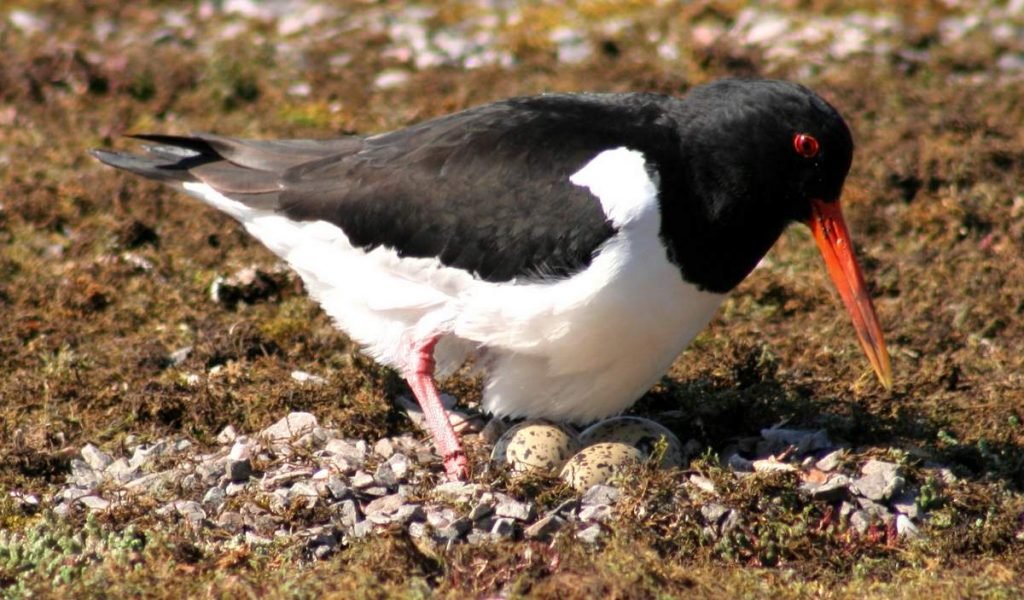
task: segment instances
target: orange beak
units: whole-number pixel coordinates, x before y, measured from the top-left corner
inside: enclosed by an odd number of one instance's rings
[[[854,256],[851,239],[838,201],[829,203],[819,200],[811,200],[812,216],[808,222],[831,277],[851,317],[861,345],[881,384],[888,390],[892,388],[892,377],[889,357],[875,310],[866,289],[861,270]]]

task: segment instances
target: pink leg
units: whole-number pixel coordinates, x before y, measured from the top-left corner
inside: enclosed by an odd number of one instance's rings
[[[433,355],[434,349],[439,338],[435,336],[424,341],[415,341],[410,349],[409,371],[405,374],[413,393],[423,410],[425,418],[436,448],[443,460],[449,480],[466,480],[469,476],[468,461],[440,399],[433,377],[435,362]]]

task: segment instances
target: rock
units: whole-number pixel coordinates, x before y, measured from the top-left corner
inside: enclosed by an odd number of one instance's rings
[[[861,468],[862,476],[853,481],[851,490],[855,493],[875,501],[885,501],[903,488],[905,481],[900,472],[900,467],[893,463],[875,460],[870,460]]]
[[[78,486],[93,489],[99,486],[102,480],[102,476],[89,466],[84,460],[78,459],[72,459],[70,462],[71,476],[70,481]]]
[[[575,499],[571,498],[564,501],[547,513],[549,514],[562,516],[571,518],[580,507],[580,502]]]
[[[163,440],[159,440],[148,446],[141,445],[136,448],[131,459],[129,461],[131,467],[142,470],[151,465],[155,459],[166,453],[169,448],[167,442]]]
[[[131,481],[137,477],[138,473],[138,469],[130,464],[128,460],[124,458],[118,458],[107,466],[105,473],[111,479],[120,483],[126,483]]]
[[[494,502],[485,502],[482,500],[474,505],[467,517],[475,522],[494,513]]]
[[[902,538],[913,539],[920,537],[920,532],[908,516],[903,514],[901,514],[896,517],[896,525],[897,535]]]
[[[243,460],[229,460],[225,465],[225,475],[232,483],[243,483],[249,480],[253,472],[251,463],[248,458]]]
[[[576,532],[575,537],[577,539],[584,543],[593,544],[597,542],[602,534],[602,526],[596,523]]]
[[[364,511],[368,518],[381,515],[387,516],[395,514],[404,503],[405,501],[403,496],[399,494],[392,494],[375,499],[365,506]]]
[[[495,507],[495,514],[500,517],[506,517],[521,521],[529,521],[535,519],[535,508],[532,503],[524,502],[519,502],[507,497],[500,499]]]
[[[566,522],[563,518],[556,515],[547,515],[524,529],[524,537],[528,539],[541,540],[546,540],[563,528]]]
[[[389,463],[385,462],[379,464],[373,476],[376,483],[386,487],[393,487],[398,484],[398,480]]]
[[[918,494],[917,490],[903,490],[891,498],[890,505],[893,509],[913,520],[919,518],[921,511],[917,502]]]
[[[302,480],[309,479],[315,471],[312,467],[289,465],[285,465],[275,472],[269,472],[265,474],[261,482],[262,489],[267,490],[273,490],[284,486],[288,486],[298,481]]]
[[[516,528],[516,524],[514,520],[510,518],[498,518],[495,522],[491,530],[492,535],[500,539],[510,539],[515,536]]]
[[[240,483],[230,482],[225,488],[225,494],[229,497],[234,496],[244,491],[247,487],[247,483]]]
[[[425,518],[425,513],[423,508],[420,504],[406,503],[399,507],[399,509],[390,517],[390,521],[394,523],[404,524],[413,521],[423,521]],[[467,522],[466,529],[472,526]]]
[[[328,382],[326,379],[320,376],[299,370],[294,370],[290,375],[293,380],[299,383],[304,383],[312,385],[322,385]]]
[[[289,501],[294,501],[298,502],[308,509],[311,509],[315,507],[320,498],[316,489],[312,484],[305,482],[297,482],[289,488],[288,493]]]
[[[408,530],[410,537],[415,538],[423,538],[427,535],[428,531],[428,526],[426,523],[419,521],[415,521],[410,524]]]
[[[797,470],[797,467],[792,464],[785,462],[783,462],[773,457],[766,459],[762,459],[751,461],[755,472],[792,472]]]
[[[91,495],[79,497],[77,500],[80,504],[93,511],[103,511],[109,508],[111,504],[109,501],[99,496]]]
[[[892,514],[889,509],[885,505],[863,497],[858,497],[856,500],[861,509],[871,518],[882,521],[887,521],[892,518]]]
[[[137,492],[144,491],[148,494],[154,496],[159,496],[169,491],[178,489],[180,480],[182,475],[180,471],[176,469],[158,472],[145,475],[131,480],[124,484],[125,489]]]
[[[193,351],[193,346],[185,346],[172,351],[168,357],[169,367],[177,367],[186,361]]]
[[[617,502],[621,494],[619,490],[612,486],[601,484],[592,486],[585,492],[580,501],[583,506],[598,505],[612,505]]]
[[[841,449],[830,452],[815,463],[816,468],[822,471],[828,472],[833,471],[840,467],[844,461],[847,454],[846,450]]]
[[[326,487],[331,497],[337,500],[345,499],[351,495],[351,490],[343,479],[332,474],[327,480]]]
[[[361,494],[364,496],[379,497],[387,495],[389,492],[389,488],[384,486],[375,485],[373,486],[367,487],[360,490]]]
[[[717,526],[727,515],[731,509],[719,503],[708,503],[701,507],[700,511],[706,522],[710,525]]]
[[[200,480],[203,484],[210,485],[215,484],[225,472],[225,461],[210,458],[195,465],[194,473]]]
[[[479,484],[455,481],[448,481],[440,484],[435,487],[433,491],[434,494],[447,497],[457,502],[467,502],[481,492],[482,488]]]
[[[726,458],[725,463],[731,470],[739,472],[754,472],[754,467],[753,462],[743,457],[738,453],[730,453]]]
[[[849,521],[850,526],[859,534],[865,534],[870,524],[869,516],[863,510],[856,510],[851,513]]]
[[[450,542],[458,539],[464,535],[472,529],[472,523],[468,518],[460,517],[448,523],[444,527],[435,528],[434,533],[443,539]]]
[[[360,441],[355,443],[340,439],[331,439],[326,442],[323,450],[332,456],[339,457],[356,468],[362,466],[366,458],[367,450],[365,442]]]
[[[12,491],[8,494],[20,508],[31,511],[36,509],[39,507],[40,503],[39,497],[33,494],[28,494],[18,491]]]
[[[57,499],[67,502],[73,502],[83,497],[91,494],[91,490],[75,487],[66,487],[58,494]]]
[[[187,500],[177,500],[164,505],[155,512],[161,516],[168,516],[176,514],[181,517],[192,526],[196,527],[200,526],[207,517],[206,513],[198,502]]]
[[[458,514],[453,508],[440,506],[431,506],[426,511],[425,519],[428,524],[435,529],[448,526],[452,522],[459,518]]]
[[[244,534],[245,543],[251,545],[265,545],[269,544],[273,542],[273,540],[264,536],[258,534],[252,531],[246,531]]]
[[[339,541],[333,533],[325,532],[311,537],[306,544],[306,549],[315,559],[320,560],[325,559],[335,552],[338,546]]]
[[[824,483],[819,484],[809,481],[803,482],[800,486],[800,490],[809,495],[812,499],[828,501],[834,501],[845,497],[848,492],[851,481],[846,475],[837,474],[832,476]]]
[[[403,453],[397,452],[387,459],[387,463],[390,467],[396,478],[400,481],[404,481],[408,475],[409,471],[411,467],[411,463],[408,457]]]
[[[697,488],[709,494],[718,494],[714,482],[707,478],[696,474],[690,476],[688,481]]]
[[[373,476],[363,471],[359,471],[350,479],[351,486],[356,489],[364,489],[374,484],[375,480]]]
[[[86,444],[81,450],[81,454],[83,459],[90,468],[97,471],[104,471],[113,461],[112,457],[91,444]]]
[[[331,506],[331,512],[335,515],[342,526],[350,528],[354,526],[359,521],[360,513],[355,501],[351,500],[344,500]]]
[[[372,532],[374,524],[368,520],[356,522],[349,532],[353,537],[358,538],[364,537]]]
[[[262,496],[266,508],[272,513],[276,515],[282,515],[288,510],[290,503],[289,495],[287,489],[275,489],[272,493]]]
[[[207,505],[214,509],[219,508],[224,502],[226,498],[226,494],[224,490],[218,487],[213,487],[207,491],[202,500],[202,504]]]
[[[288,446],[290,442],[305,434],[310,433],[318,424],[316,417],[308,412],[293,412],[262,431],[259,436],[277,450]]]
[[[248,481],[253,472],[251,460],[250,459],[251,449],[249,445],[236,440],[229,452],[225,466],[225,475],[231,481],[237,483]]]
[[[240,532],[244,527],[244,519],[240,513],[232,511],[224,511],[218,518],[216,523],[220,527],[232,533]]]
[[[395,450],[392,441],[387,438],[382,438],[375,443],[374,448],[374,453],[384,459],[388,459],[394,454]]]
[[[769,449],[758,449],[764,454],[774,454],[791,446],[795,448],[795,454],[800,455],[833,447],[832,443],[826,431],[822,429],[814,431],[779,428],[767,428],[760,431],[763,439],[769,443]]]
[[[588,522],[591,521],[605,521],[611,518],[613,511],[611,506],[607,504],[592,504],[583,507],[579,512],[578,517],[580,521]]]

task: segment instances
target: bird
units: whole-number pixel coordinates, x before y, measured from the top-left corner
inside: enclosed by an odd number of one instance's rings
[[[228,214],[299,274],[308,293],[366,354],[402,373],[418,402],[449,480],[468,479],[469,461],[441,403],[437,383],[468,362],[483,375],[482,410],[506,418],[530,417],[582,424],[623,412],[659,380],[695,336],[711,321],[726,295],[752,271],[791,222],[808,225],[872,368],[886,390],[893,386],[889,356],[839,202],[855,151],[851,131],[839,111],[808,87],[784,80],[731,78],[694,86],[680,96],[645,92],[540,94],[496,101],[380,134],[326,139],[249,140],[207,133],[187,135],[139,134],[141,153],[95,149],[90,152],[103,163],[171,185]]]

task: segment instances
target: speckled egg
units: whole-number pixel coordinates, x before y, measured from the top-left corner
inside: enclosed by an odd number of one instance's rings
[[[580,434],[580,441],[583,446],[604,442],[619,442],[637,448],[645,458],[650,456],[661,438],[666,439],[667,447],[660,463],[662,467],[680,466],[683,462],[683,453],[681,441],[670,430],[651,420],[633,416],[620,416],[601,421],[589,427]]]
[[[557,473],[571,456],[579,450],[580,446],[575,430],[567,426],[544,420],[527,420],[512,427],[501,436],[496,443],[491,456],[492,460],[501,464],[508,464],[514,472],[521,473],[532,472]]]
[[[563,480],[575,489],[582,492],[597,484],[605,483],[627,466],[638,464],[644,460],[644,455],[634,446],[619,442],[602,442],[585,447],[570,458],[563,468],[560,475]]]

